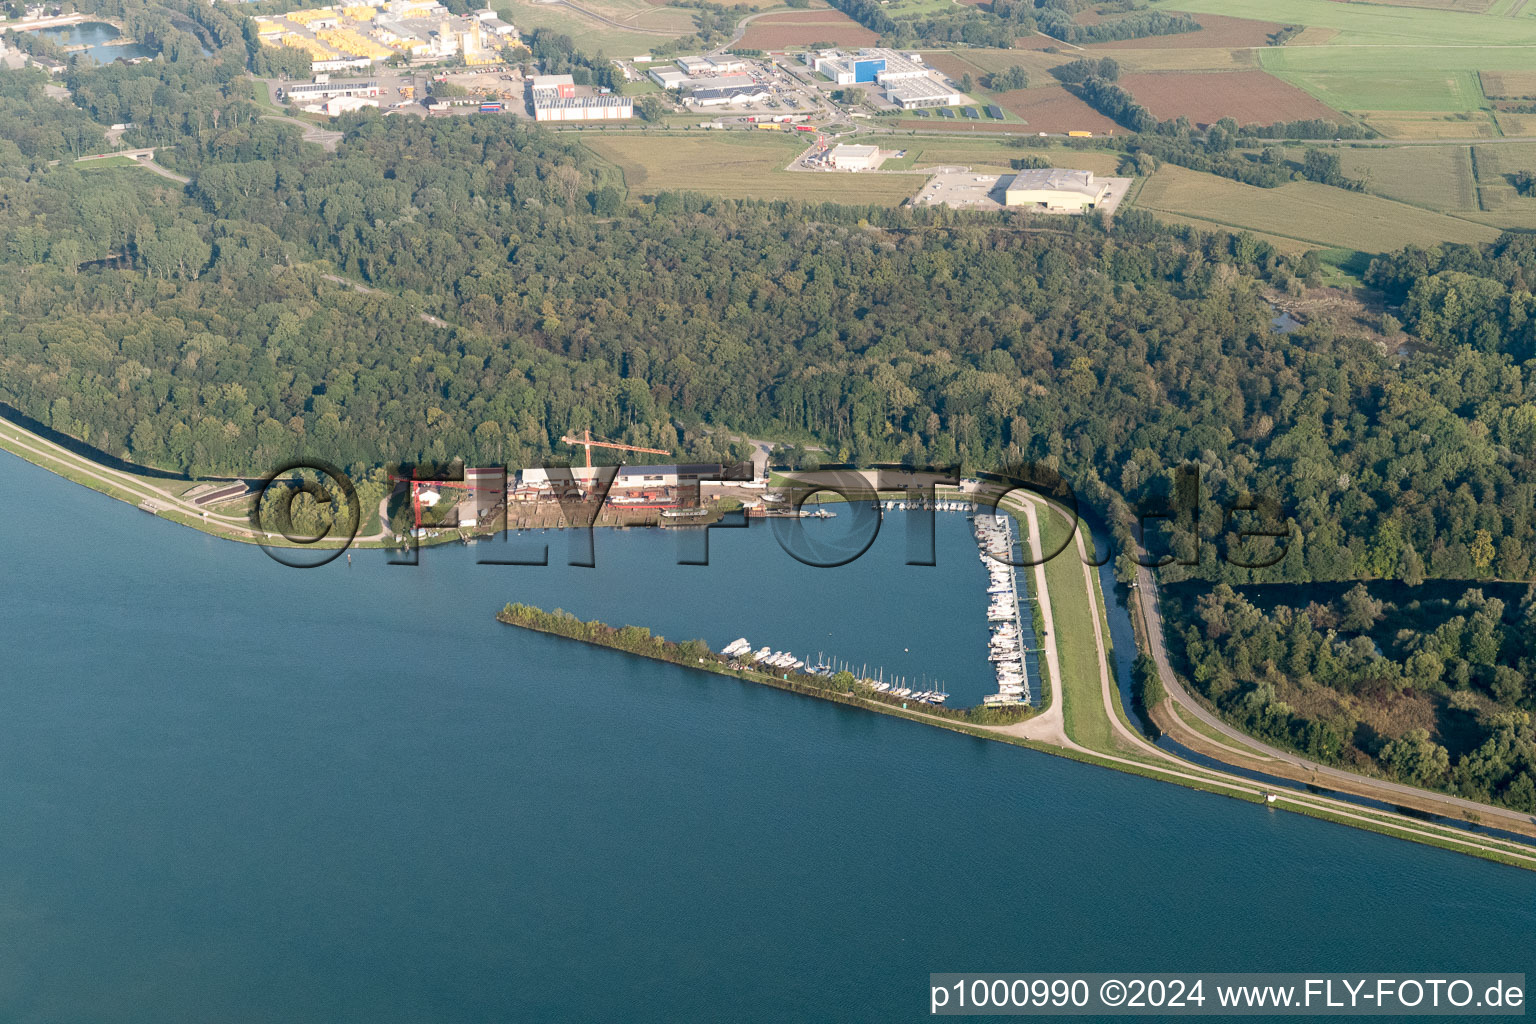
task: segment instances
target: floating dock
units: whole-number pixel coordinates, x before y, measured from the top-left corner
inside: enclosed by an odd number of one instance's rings
[[[983,704],[987,706],[1013,706],[1029,704],[1033,698],[1027,656],[1034,652],[1033,616],[1026,619],[1020,612],[1019,582],[1013,556],[1015,542],[1010,518],[1005,515],[977,516],[972,520],[981,560],[987,568],[989,605],[987,614],[991,635],[989,639],[989,659],[997,676],[998,692],[984,697]]]

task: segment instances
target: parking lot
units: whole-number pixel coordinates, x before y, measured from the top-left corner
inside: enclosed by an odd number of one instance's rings
[[[935,174],[926,182],[913,205],[946,205],[956,208],[998,210],[1004,208],[1004,191],[1014,175],[993,173],[982,174],[968,170],[946,170]],[[1106,216],[1112,216],[1126,196],[1133,178],[1097,178],[1109,187],[1109,191],[1097,210]],[[1051,215],[1072,215],[1059,211],[1050,211],[1040,208],[1031,208],[1033,212]]]
[[[954,208],[989,209],[1001,209],[1003,205],[1003,189],[1012,178],[1012,174],[979,173],[968,170],[944,171],[934,174],[922,189],[914,205],[947,205]]]

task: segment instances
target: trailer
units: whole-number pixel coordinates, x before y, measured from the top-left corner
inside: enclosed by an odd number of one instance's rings
[[[502,112],[504,108],[503,103],[499,102],[487,102],[481,104],[479,108],[480,112]]]

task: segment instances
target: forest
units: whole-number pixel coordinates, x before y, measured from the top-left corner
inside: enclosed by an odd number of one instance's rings
[[[423,120],[354,115],[336,155],[302,143],[285,124],[252,121],[236,81],[217,87],[219,61],[210,57],[177,76],[182,93],[225,97],[199,118],[146,119],[144,131],[177,140],[161,157],[194,175],[186,190],[133,169],[49,168],[12,139],[0,144],[0,180],[9,211],[5,231],[0,401],[116,455],[187,472],[258,472],[272,461],[309,451],[347,467],[454,458],[519,465],[550,456],[561,433],[580,427],[701,458],[721,454],[715,427],[818,442],[842,458],[994,466],[1034,460],[1057,468],[1127,536],[1138,509],[1157,505],[1184,462],[1201,467],[1201,517],[1171,542],[1184,562],[1163,571],[1232,582],[1387,577],[1522,578],[1536,552],[1529,466],[1536,424],[1528,404],[1532,246],[1525,238],[1382,257],[1372,271],[1424,345],[1410,360],[1388,357],[1376,341],[1316,327],[1276,334],[1264,293],[1315,273],[1316,259],[1286,256],[1252,237],[1165,227],[1132,210],[1107,230],[1093,218],[1026,232],[1015,215],[730,201],[662,192],[627,203],[619,176],[572,139],[486,117]],[[1247,569],[1227,557],[1226,508],[1254,493],[1275,498],[1289,541],[1244,541],[1277,562]],[[93,106],[129,101],[143,79],[171,90],[159,64],[74,72],[70,81]],[[380,289],[364,295],[325,280],[328,272]]]
[[[1147,10],[1132,2],[1092,4],[1078,0],[996,0],[984,6],[962,5],[953,10],[927,11],[916,17],[891,16],[879,0],[829,0],[831,5],[882,36],[882,45],[901,47],[916,44],[960,43],[997,48],[1012,48],[1018,39],[1038,31],[1071,45],[1124,40],[1197,31],[1201,29],[1199,22],[1186,15]],[[1117,15],[1091,25],[1078,24],[1073,15],[1092,6]]]
[[[1536,430],[1527,402],[1536,249],[1527,237],[1383,255],[1369,273],[1421,344],[1412,359],[1389,358],[1375,341],[1318,328],[1272,333],[1264,294],[1315,274],[1316,259],[1282,255],[1255,238],[1161,226],[1131,210],[1109,230],[1092,218],[1026,232],[1015,215],[726,201],[666,192],[627,198],[618,174],[569,137],[482,117],[427,121],[354,114],[336,155],[300,141],[293,127],[263,118],[225,52],[186,61],[73,68],[66,82],[89,114],[133,118],[161,161],[194,176],[186,190],[136,170],[47,166],[90,121],[68,103],[34,101],[43,80],[34,70],[0,75],[0,98],[15,98],[0,122],[0,177],[8,210],[1,258],[19,271],[0,281],[7,330],[0,358],[0,398],[53,427],[151,465],[193,472],[260,472],[261,464],[310,448],[348,466],[452,457],[517,464],[548,456],[561,433],[580,426],[701,457],[715,453],[711,424],[815,441],[854,461],[1049,462],[1123,527],[1169,489],[1177,464],[1201,466],[1203,515],[1178,543],[1187,565],[1164,570],[1228,581],[1525,577],[1535,552],[1528,467]],[[1274,566],[1248,570],[1214,554],[1226,505],[1251,492],[1275,496],[1294,540]],[[324,280],[329,272],[381,289],[362,295]]]
[[[1524,811],[1536,811],[1536,731],[1531,714],[1536,702],[1536,586],[1509,603],[1473,587],[1455,597],[1416,597],[1403,606],[1377,597],[1359,583],[1332,601],[1263,608],[1224,584],[1200,593],[1183,640],[1189,679],[1233,721],[1251,733],[1321,760],[1486,802],[1493,801]]]

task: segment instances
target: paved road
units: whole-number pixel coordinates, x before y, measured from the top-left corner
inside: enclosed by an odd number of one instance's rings
[[[1042,644],[1050,681],[1049,702],[1043,712],[1025,722],[1021,733],[1029,738],[1050,741],[1066,746],[1074,746],[1065,731],[1064,718],[1063,677],[1061,673],[1053,611],[1045,574],[1045,561],[1039,557],[1044,551],[1041,539],[1036,502],[1025,500],[1023,507],[1026,519],[1029,548],[1034,561],[1032,590],[1042,621],[1042,635],[1036,639]]]
[[[234,517],[203,509],[171,492],[132,475],[94,462],[7,420],[0,420],[0,437],[12,451],[63,465],[71,471],[128,494],[141,502],[147,502],[162,510],[173,510],[194,518],[209,522],[228,532],[255,537],[258,533],[244,517]]]
[[[1496,818],[1529,825],[1536,821],[1532,815],[1437,792],[1361,775],[1318,763],[1255,739],[1221,719],[1192,697],[1179,680],[1168,658],[1155,580],[1147,568],[1139,567],[1137,577],[1137,596],[1146,626],[1146,639],[1165,689],[1171,698],[1180,708],[1223,735],[1268,756],[1308,772],[1321,779],[1328,779],[1374,790],[1377,797],[1391,803],[1403,796],[1419,799],[1433,799],[1465,811],[1471,811],[1485,819]]]
[[[170,170],[156,163],[153,158],[156,151],[154,148],[141,148],[102,153],[91,154],[77,158],[76,163],[80,163],[122,157],[126,157],[134,160],[141,166],[158,175],[182,184],[188,184],[191,179]]]
[[[301,128],[303,140],[316,143],[329,152],[336,152],[344,133],[334,130],[321,128],[315,124],[280,114],[262,114],[264,118]]]
[[[184,185],[190,182],[190,178],[172,171],[155,162],[151,156],[141,156],[135,158],[139,165],[160,176]]]

